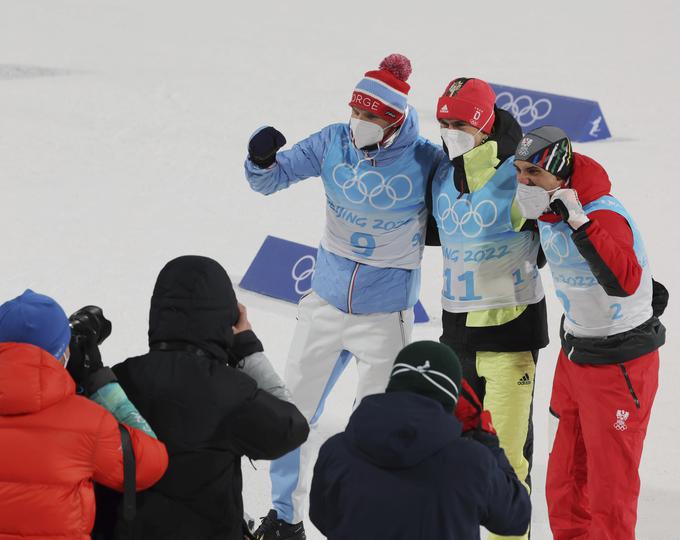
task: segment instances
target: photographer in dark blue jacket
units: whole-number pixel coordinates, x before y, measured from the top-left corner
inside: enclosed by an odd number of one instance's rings
[[[464,382],[461,393],[461,366],[454,352],[445,345],[428,340],[409,344],[397,356],[386,393],[366,397],[353,413],[345,431],[329,439],[322,447],[315,467],[311,490],[310,519],[329,540],[388,538],[392,540],[471,540],[480,538],[480,524],[498,535],[520,535],[526,533],[530,521],[531,505],[528,493],[517,478],[499,446],[487,411],[482,411],[479,401]]]

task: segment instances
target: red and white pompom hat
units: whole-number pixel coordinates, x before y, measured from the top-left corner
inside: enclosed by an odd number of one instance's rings
[[[391,123],[398,123],[403,121],[407,107],[407,96],[411,86],[406,82],[412,71],[411,63],[408,58],[400,54],[391,54],[381,61],[378,70],[368,71],[355,87],[349,105],[370,112]]]

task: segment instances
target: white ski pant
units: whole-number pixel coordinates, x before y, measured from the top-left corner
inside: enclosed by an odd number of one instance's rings
[[[285,371],[285,382],[295,404],[310,423],[311,431],[308,441],[301,447],[271,463],[270,471],[273,505],[279,517],[289,523],[302,522],[305,513],[313,463],[321,442],[316,423],[323,412],[324,402],[353,355],[358,369],[358,381],[354,408],[365,396],[385,391],[396,354],[410,341],[414,322],[413,308],[399,312],[362,315],[343,313],[313,292],[299,301],[298,319]]]

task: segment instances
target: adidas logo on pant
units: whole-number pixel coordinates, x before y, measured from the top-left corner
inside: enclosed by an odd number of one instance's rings
[[[517,385],[530,385],[531,383],[531,379],[528,374],[529,373],[525,373],[520,379],[517,383]]]

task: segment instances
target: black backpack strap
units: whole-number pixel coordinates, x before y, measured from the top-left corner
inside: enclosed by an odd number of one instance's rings
[[[121,424],[119,424],[121,436],[121,444],[123,456],[123,469],[124,473],[123,492],[123,516],[126,521],[132,521],[136,513],[136,466],[134,453],[130,435],[126,428]]]

